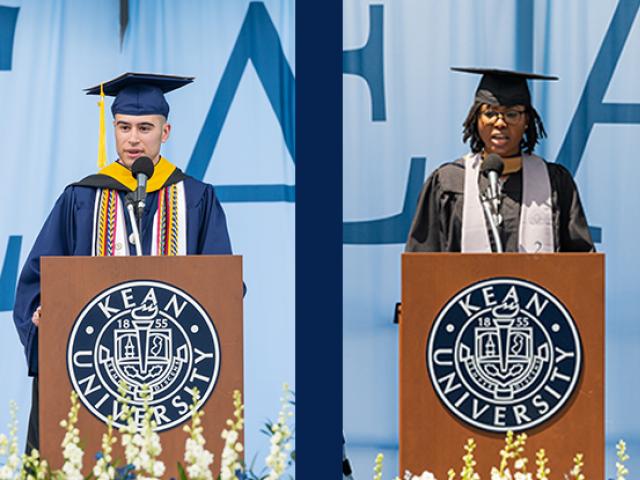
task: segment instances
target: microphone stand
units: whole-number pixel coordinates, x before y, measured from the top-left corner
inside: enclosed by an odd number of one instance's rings
[[[500,196],[500,192],[496,192],[493,196],[490,188],[489,187],[485,194],[481,194],[481,202],[484,210],[485,216],[489,222],[490,228],[494,242],[496,253],[503,253],[503,246],[498,229],[498,225],[502,222],[499,214]]]
[[[135,213],[134,210],[135,195],[132,193],[125,195],[125,201],[126,207],[128,212],[132,230],[133,242],[136,248],[136,256],[142,256],[142,248],[140,236],[141,215]],[[144,202],[138,201],[138,207],[137,211],[140,212],[139,203],[142,203],[144,209]]]
[[[131,195],[131,201],[134,206],[135,204],[135,210],[136,214],[138,231],[141,232],[142,230],[142,219],[145,207],[146,191],[140,191],[140,189],[136,189],[128,195]],[[146,190],[146,185],[144,187]]]
[[[137,221],[137,228],[138,232],[142,232],[142,219],[144,211],[145,206],[145,202],[144,199],[139,199],[137,203],[136,215]]]

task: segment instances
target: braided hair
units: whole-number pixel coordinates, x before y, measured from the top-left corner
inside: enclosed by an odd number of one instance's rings
[[[540,116],[536,110],[530,105],[526,105],[525,110],[529,121],[520,144],[520,149],[530,155],[533,151],[535,146],[541,138],[546,137],[546,132]],[[472,106],[463,124],[463,143],[469,141],[472,153],[478,153],[484,149],[484,144],[480,137],[477,126],[481,108],[484,103],[476,101]]]

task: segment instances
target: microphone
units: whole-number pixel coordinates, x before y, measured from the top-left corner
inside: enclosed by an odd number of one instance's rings
[[[500,192],[499,179],[504,169],[504,161],[499,155],[492,153],[487,156],[483,161],[481,167],[481,173],[487,177],[489,181],[489,186],[486,193],[482,195],[482,202],[485,213],[490,225],[491,232],[493,236],[495,244],[496,252],[501,253],[503,252],[502,242],[498,231],[498,227],[501,222],[501,217],[499,213],[500,201],[501,201]]]
[[[499,183],[499,179],[504,169],[504,161],[499,155],[492,153],[487,156],[483,161],[481,167],[481,173],[487,177],[489,181],[489,199],[491,202],[496,216],[498,213],[500,202]]]
[[[132,176],[137,180],[137,187],[132,198],[137,205],[138,217],[140,220],[145,206],[146,192],[146,187],[148,179],[152,177],[154,172],[154,165],[152,161],[149,157],[139,157],[134,162],[131,169]]]

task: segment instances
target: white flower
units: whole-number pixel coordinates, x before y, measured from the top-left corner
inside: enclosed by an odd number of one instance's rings
[[[144,412],[141,425],[136,424],[136,409],[125,404],[123,407],[123,418],[126,422],[126,426],[122,430],[121,443],[124,448],[126,463],[134,466],[134,473],[139,480],[145,479],[152,480],[156,480],[164,474],[165,466],[163,462],[156,459],[162,452],[159,436],[155,431],[156,425],[153,419],[153,408],[149,406],[147,398],[144,397],[143,406]]]
[[[14,469],[10,466],[5,464],[5,465],[0,468],[0,479],[3,480],[13,480],[14,476]]]
[[[10,411],[9,436],[0,435],[0,455],[8,455],[4,466],[0,467],[0,480],[18,478],[13,476],[19,474],[17,472],[20,462],[20,458],[18,455],[18,446],[17,433],[18,429],[17,416],[17,405],[14,401],[10,401]]]
[[[288,398],[288,387],[285,383],[283,387],[285,394],[281,399],[281,408],[279,413],[277,422],[271,426],[272,435],[270,439],[270,452],[265,462],[270,469],[266,480],[276,480],[280,478],[287,468],[289,452],[292,448],[290,443],[291,437],[291,431],[286,422],[290,416],[290,402]]]
[[[532,480],[532,476],[531,473],[516,472],[514,475],[514,480]]]
[[[61,445],[63,452],[63,458],[64,462],[62,467],[62,471],[65,479],[72,480],[82,480],[83,476],[81,472],[83,465],[83,457],[84,453],[79,444],[79,431],[75,426],[77,422],[79,409],[80,407],[77,394],[74,390],[71,394],[71,407],[66,420],[61,421],[61,426],[65,428],[66,432]]]
[[[238,432],[231,430],[232,431],[228,431],[225,439],[226,439],[228,443],[235,443],[238,439]]]
[[[498,469],[494,467],[493,467],[491,471],[491,480],[512,480],[512,477],[510,472],[509,469],[505,469],[502,475],[500,473]]]
[[[414,476],[410,479],[413,480],[436,480],[435,476],[430,472],[426,471],[425,471],[419,476]]]
[[[9,480],[13,479],[13,470],[7,465],[3,465],[5,466],[0,467],[0,480]]]
[[[112,418],[110,415],[107,419],[107,432],[102,435],[101,455],[92,471],[97,480],[115,480],[116,471],[112,464],[113,459],[111,455],[112,451],[112,445],[118,441],[113,434],[113,423]]]
[[[78,445],[74,443],[68,443],[64,448],[63,452],[63,456],[67,459],[69,464],[76,465],[82,465],[82,460],[84,453]]]
[[[236,390],[233,392],[234,414],[234,419],[228,419],[226,423],[230,428],[222,431],[221,436],[225,441],[221,455],[220,480],[231,480],[236,479],[236,471],[242,471],[243,467],[239,460],[239,454],[243,449],[242,445],[238,440],[244,424],[243,413],[244,406],[242,404],[240,391]]]
[[[199,395],[196,389],[193,395],[193,403],[190,408],[192,413],[192,420],[190,425],[183,429],[191,435],[186,439],[184,457],[186,464],[186,471],[190,480],[213,480],[213,475],[210,467],[214,459],[213,454],[204,448],[206,441],[203,435],[203,430],[201,418],[205,413],[198,410],[198,405]]]

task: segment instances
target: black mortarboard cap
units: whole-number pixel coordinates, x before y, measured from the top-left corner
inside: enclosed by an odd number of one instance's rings
[[[529,89],[527,84],[527,80],[558,80],[559,77],[525,72],[512,71],[506,70],[483,68],[470,68],[452,67],[451,70],[459,72],[478,74],[483,75],[476,91],[475,100],[479,102],[494,105],[502,105],[506,106],[519,105],[531,106],[531,98]]]
[[[143,73],[125,73],[116,78],[85,90],[88,95],[100,95],[102,89],[104,95],[116,97],[111,107],[112,114],[143,115],[158,114],[168,117],[169,111],[169,106],[163,94],[181,87],[192,82],[195,77],[188,77]]]

